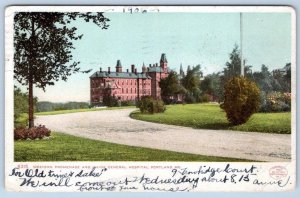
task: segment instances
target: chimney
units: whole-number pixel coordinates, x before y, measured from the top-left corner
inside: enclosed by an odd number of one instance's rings
[[[150,65],[149,63],[149,67],[152,67],[151,63]]]
[[[100,73],[102,73],[102,68],[100,66]]]
[[[154,64],[157,66],[155,67],[158,67],[158,63]]]
[[[128,72],[126,73],[129,73],[129,69],[125,70]]]
[[[134,73],[135,71],[135,65],[133,65],[135,64],[131,65],[131,72]]]
[[[110,75],[110,67],[108,67],[108,72]]]
[[[134,72],[136,75],[137,73],[137,69],[135,67]]]

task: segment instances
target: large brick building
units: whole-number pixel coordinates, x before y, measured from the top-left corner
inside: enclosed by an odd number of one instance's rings
[[[90,78],[90,97],[91,105],[102,105],[104,97],[109,96],[113,96],[117,98],[122,101],[134,101],[138,100],[142,96],[146,95],[150,95],[155,98],[161,98],[161,91],[159,85],[160,80],[168,76],[169,72],[168,63],[165,54],[161,54],[160,65],[156,64],[151,65],[151,63],[148,68],[143,64],[141,72],[138,72],[134,65],[131,65],[131,71],[128,70],[125,72],[122,71],[122,66],[120,60],[117,61],[115,73],[111,69],[109,66],[107,71],[103,71],[101,69],[93,74]]]

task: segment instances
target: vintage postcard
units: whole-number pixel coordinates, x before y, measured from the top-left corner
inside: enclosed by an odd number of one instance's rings
[[[5,182],[7,191],[36,192],[93,192],[122,191],[138,192],[231,191],[293,191],[296,184],[296,28],[294,8],[285,6],[11,6],[6,8],[5,17]]]

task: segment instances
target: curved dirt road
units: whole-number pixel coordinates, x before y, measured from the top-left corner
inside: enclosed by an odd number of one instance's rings
[[[52,130],[78,136],[115,143],[174,151],[197,154],[212,156],[217,156],[239,158],[263,161],[290,161],[291,155],[291,135],[281,134],[273,134],[249,132],[242,132],[222,130],[214,130],[198,129],[153,123],[135,120],[130,118],[129,115],[134,109],[122,109],[120,110],[109,110],[85,112],[45,116],[38,116],[36,120],[36,124],[41,124],[45,125]]]

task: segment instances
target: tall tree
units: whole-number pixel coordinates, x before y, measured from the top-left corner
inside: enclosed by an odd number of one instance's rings
[[[72,61],[72,55],[71,51],[74,47],[72,41],[81,39],[83,35],[78,35],[76,32],[77,28],[71,25],[71,22],[79,18],[83,19],[87,22],[92,22],[103,29],[107,29],[109,19],[105,18],[102,12],[94,13],[87,13],[71,12],[67,13],[51,12],[20,12],[15,14],[14,19],[14,45],[15,49],[14,60],[14,78],[23,85],[28,86],[29,95],[28,99],[29,103],[29,127],[34,127],[34,122],[33,115],[34,111],[33,106],[33,85],[44,90],[47,85],[54,85],[54,81],[62,80],[66,81],[68,77],[73,73],[82,72],[90,72],[88,71],[82,71],[78,66],[80,62]]]
[[[202,94],[207,94],[211,95],[213,100],[216,101],[221,102],[219,101],[222,94],[222,89],[221,82],[220,73],[213,73],[208,75],[201,81],[200,86],[200,88],[202,92]]]
[[[238,48],[238,45],[235,45],[233,50],[229,56],[230,56],[230,61],[228,62],[226,62],[226,67],[224,69],[223,74],[224,72],[224,76],[225,82],[233,77],[235,77],[240,76],[241,72],[241,61],[240,52]]]
[[[267,66],[263,64],[261,67],[261,71],[259,72],[254,72],[253,75],[254,80],[257,84],[259,86],[260,90],[265,92],[268,93],[273,91],[274,89],[274,79],[270,71],[269,71]]]
[[[160,83],[159,81],[159,85],[161,89],[161,95],[164,101],[167,103],[170,98],[175,96],[176,94],[180,94],[184,93],[184,89],[180,84],[180,82],[177,73],[173,71],[171,71],[167,77],[163,79],[161,79]]]
[[[194,67],[191,69],[189,65],[187,71],[187,72],[184,78],[182,78],[182,84],[184,87],[186,89],[191,92],[195,91],[195,90],[199,89],[200,82],[200,78],[204,75],[203,74],[201,70],[201,66],[200,65],[196,65],[198,66]]]
[[[186,102],[199,102],[200,92],[200,80],[203,76],[203,72],[201,71],[201,67],[199,64],[191,69],[189,65],[185,76],[181,79],[181,83],[182,85],[186,90],[186,96],[185,98]]]

